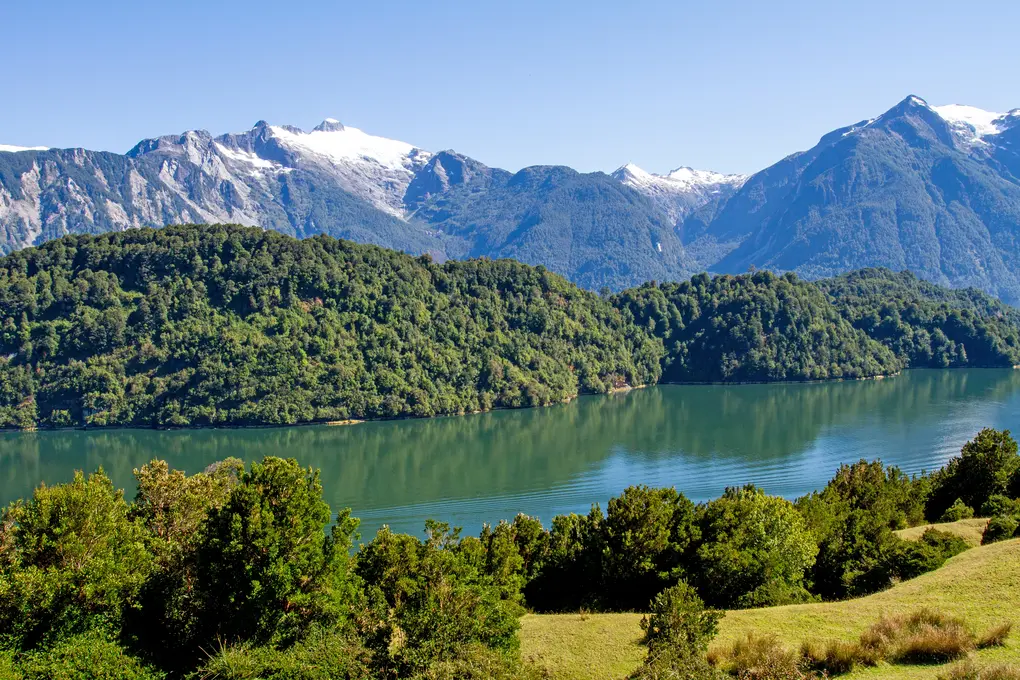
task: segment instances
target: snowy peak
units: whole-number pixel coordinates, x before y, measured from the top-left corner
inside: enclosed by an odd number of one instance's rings
[[[313,131],[320,132],[331,132],[344,131],[345,128],[339,120],[332,118],[326,118],[325,120],[313,129]]]
[[[711,171],[699,170],[684,166],[675,169],[664,175],[649,173],[633,163],[628,163],[611,174],[613,178],[647,196],[662,209],[675,224],[680,222],[689,214],[713,200],[725,198],[734,193],[748,178],[744,175],[728,175]]]
[[[411,144],[368,134],[356,128],[344,126],[334,119],[328,119],[308,133],[288,126],[270,126],[273,135],[285,146],[301,153],[314,155],[334,163],[369,162],[394,170],[405,169],[410,170],[415,164],[415,160],[422,161],[419,157],[423,153]]]
[[[0,144],[0,152],[5,152],[14,153],[26,151],[44,151],[49,150],[50,147],[41,146],[27,147],[16,146],[12,145]]]
[[[987,137],[999,134],[1020,121],[1020,109],[1014,109],[1007,113],[990,112],[976,107],[956,104],[934,107],[935,112],[946,121],[957,135],[970,142],[981,142]]]
[[[262,119],[246,132],[213,137],[206,131],[193,131],[142,141],[127,153],[130,158],[152,155],[165,159],[184,159],[200,167],[205,174],[219,181],[231,182],[244,195],[241,185],[259,184],[268,192],[277,178],[296,170],[326,177],[345,191],[394,216],[406,220],[403,197],[416,172],[425,166],[432,154],[404,142],[376,136],[345,125],[335,118],[328,118],[308,132],[291,125],[271,125]],[[175,170],[171,163],[167,170],[172,174]]]

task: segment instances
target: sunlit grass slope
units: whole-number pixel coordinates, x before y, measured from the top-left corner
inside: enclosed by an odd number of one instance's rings
[[[933,528],[955,534],[963,538],[972,546],[979,546],[985,528],[988,522],[988,518],[969,518],[952,522],[924,525],[901,530],[894,533],[907,540],[918,540],[927,528]]]
[[[1013,619],[1020,625],[1020,539],[971,549],[951,559],[942,568],[873,595],[855,600],[727,612],[713,646],[725,646],[752,631],[759,634],[775,633],[791,649],[806,640],[853,639],[883,615],[909,612],[921,607],[931,607],[965,619],[975,631],[982,632],[998,622]],[[522,653],[547,668],[556,680],[606,679],[619,680],[635,669],[645,654],[640,644],[640,614],[569,614],[561,615],[528,615],[522,620]],[[884,666],[861,670],[842,677],[851,680],[878,678],[924,680],[936,678],[945,667],[937,666]],[[975,658],[981,662],[1020,662],[1020,633],[1015,633],[1005,648],[977,652]]]

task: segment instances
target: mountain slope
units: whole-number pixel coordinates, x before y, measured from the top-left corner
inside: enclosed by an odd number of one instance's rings
[[[603,173],[582,174],[561,166],[533,166],[514,174],[490,168],[452,152],[438,153],[411,186],[408,201],[414,207],[413,218],[461,242],[460,250],[450,249],[452,257],[510,257],[532,265],[541,264],[584,287],[595,289],[606,286],[616,290],[651,279],[675,279],[692,272],[670,220],[649,198]]]
[[[303,238],[321,233],[416,253],[430,253],[438,259],[473,256],[512,257],[531,264],[542,264],[588,287],[618,289],[650,279],[678,278],[691,272],[664,208],[627,185],[600,173],[585,175],[560,167],[530,167],[514,175],[452,152],[432,153],[402,142],[376,137],[329,118],[309,132],[259,121],[250,131],[214,137],[202,130],[144,140],[124,155],[69,149],[28,150],[14,147],[0,155],[0,254],[69,234],[117,231],[133,227],[198,222],[253,224]],[[708,192],[699,174],[692,190]]]
[[[329,127],[328,121],[308,135],[293,128],[274,128],[261,121],[247,133],[213,138],[203,130],[143,141],[125,155],[74,149],[0,153],[0,254],[72,233],[101,233],[134,227],[196,222],[229,222],[261,226],[300,237],[323,233],[415,252],[443,252],[442,241],[427,234],[423,228],[400,219],[396,207],[419,159],[412,147],[398,163],[393,152],[378,159],[365,153],[367,135]],[[344,144],[342,139],[352,137],[355,143]],[[343,153],[362,155],[344,159]]]
[[[1014,161],[1009,135],[1015,134],[1014,114],[974,118],[973,112],[952,107],[942,110],[949,120],[919,98],[911,96],[878,118],[829,133],[812,150],[794,155],[751,177],[731,199],[691,216],[681,227],[684,242],[698,262],[717,272],[745,272],[750,266],[796,272],[808,277],[830,276],[861,267],[886,267],[897,270],[908,269],[933,282],[956,287],[975,286],[1010,301],[1020,300],[1020,185],[1008,169]]]

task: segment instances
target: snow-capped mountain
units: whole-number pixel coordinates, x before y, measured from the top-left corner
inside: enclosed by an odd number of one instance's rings
[[[330,176],[341,189],[398,218],[404,219],[403,197],[410,182],[432,155],[405,142],[374,136],[352,127],[346,127],[334,118],[328,118],[309,132],[290,126],[272,126],[262,120],[246,133],[228,134],[213,138],[206,131],[191,131],[177,137],[162,137],[141,142],[127,154],[135,158],[151,153],[184,157],[211,175],[223,179],[231,176],[243,179],[242,183],[273,181],[274,176],[297,169],[312,171]]]
[[[326,234],[439,258],[508,257],[545,266],[591,289],[624,287],[648,280],[678,279],[697,271],[742,272],[753,266],[817,277],[874,265],[907,270],[941,284],[979,287],[1012,302],[1020,301],[1020,108],[1002,114],[961,105],[933,106],[912,95],[881,115],[827,133],[813,149],[791,155],[750,177],[683,168],[658,176],[629,163],[611,174],[581,173],[559,166],[531,166],[512,174],[451,151],[429,152],[406,142],[375,136],[328,118],[310,131],[261,121],[245,132],[215,136],[201,130],[143,140],[126,154],[40,147],[0,146],[0,255],[64,235],[193,222],[228,222],[257,225],[299,237]]]
[[[674,224],[678,223],[691,213],[712,201],[725,199],[737,191],[747,179],[746,175],[727,175],[711,171],[697,170],[687,167],[680,167],[664,175],[650,173],[629,162],[612,173],[612,177],[646,195],[663,210]]]
[[[195,222],[228,222],[261,226],[299,236],[324,233],[417,252],[442,252],[443,246],[420,225],[411,225],[404,219],[403,196],[415,173],[423,167],[431,155],[406,143],[376,137],[329,118],[309,133],[291,126],[272,126],[262,120],[246,132],[215,137],[200,129],[141,141],[125,155],[85,150],[8,147],[0,148],[0,254],[70,233],[92,233],[136,227]]]
[[[680,226],[685,248],[711,271],[738,273],[753,267],[795,272],[808,277],[830,276],[858,268],[878,266],[910,271],[942,285],[979,287],[1009,302],[1020,301],[1020,117],[1017,110],[1004,115],[958,105],[935,107],[912,95],[878,117],[827,133],[814,148],[792,155],[748,178],[739,191],[721,205],[696,212]]]

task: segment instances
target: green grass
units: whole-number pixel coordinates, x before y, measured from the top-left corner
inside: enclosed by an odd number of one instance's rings
[[[933,528],[960,536],[966,540],[971,547],[980,545],[984,530],[988,522],[988,518],[970,518],[952,522],[931,524],[900,530],[894,533],[906,540],[918,540],[927,528]]]
[[[1010,540],[969,550],[949,560],[941,569],[899,584],[889,590],[863,598],[837,603],[821,603],[727,612],[713,646],[728,646],[749,632],[776,634],[784,644],[797,649],[804,640],[853,639],[883,615],[908,613],[924,605],[964,619],[978,634],[1010,618],[1020,625],[1020,540]],[[555,680],[620,680],[640,664],[646,650],[641,646],[640,614],[567,614],[559,615],[526,615],[522,620],[522,655],[544,666]],[[884,666],[861,670],[840,677],[847,679],[934,680],[946,666]],[[981,663],[1005,662],[1020,663],[1020,633],[1015,633],[1005,647],[979,651],[974,656]]]

